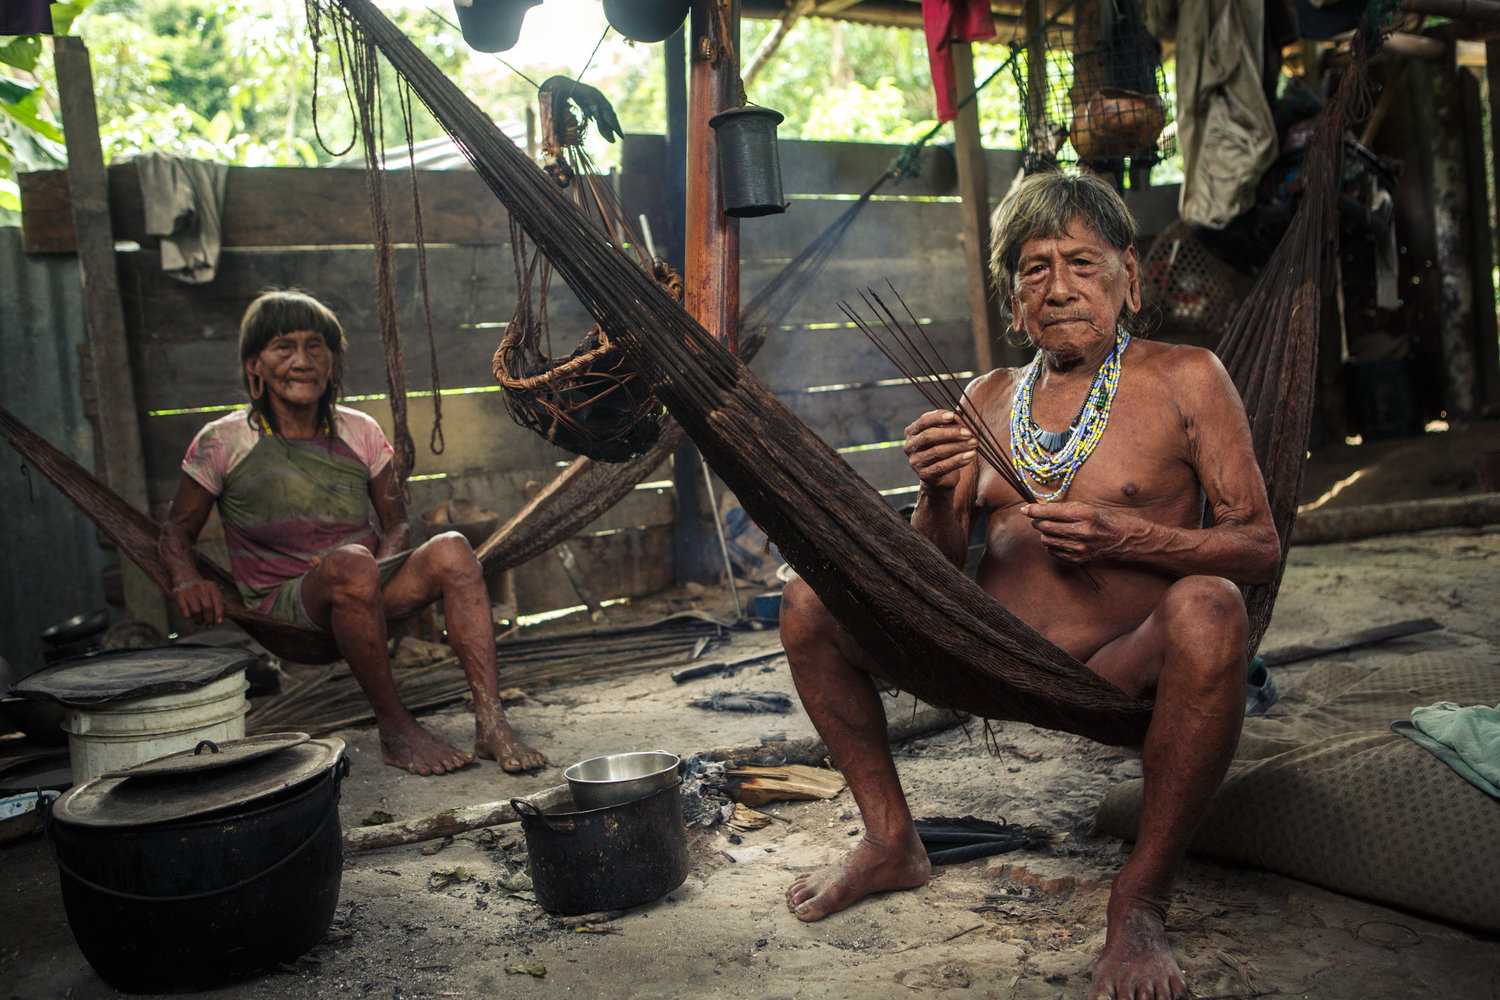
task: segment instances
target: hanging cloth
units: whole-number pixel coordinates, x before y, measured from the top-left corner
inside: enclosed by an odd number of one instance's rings
[[[222,239],[221,218],[227,186],[228,167],[224,164],[198,160],[176,154],[151,151],[134,155],[129,161],[136,165],[143,200],[146,233],[160,238],[160,253],[163,272],[180,281],[193,284],[211,282],[216,274]]]
[[[950,121],[956,117],[959,98],[950,48],[953,41],[966,42],[993,37],[995,30],[988,0],[922,0],[923,18],[939,123]]]
[[[1276,130],[1261,80],[1264,11],[1260,0],[1230,0],[1225,3],[1191,0],[1178,9],[1177,40],[1178,136],[1184,162],[1184,178],[1179,195],[1179,215],[1189,223],[1220,229],[1253,205],[1258,181],[1277,154]]]

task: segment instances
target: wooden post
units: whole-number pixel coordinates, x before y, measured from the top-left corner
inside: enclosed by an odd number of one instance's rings
[[[1500,319],[1492,305],[1494,298],[1493,293],[1478,307],[1484,311],[1480,324],[1483,374],[1483,401],[1487,415],[1494,415],[1500,408],[1500,348],[1495,339],[1495,332]],[[1496,109],[1500,102],[1500,39],[1490,39],[1485,42],[1487,87],[1491,146],[1491,150],[1500,149],[1500,121]],[[1500,190],[1496,190],[1490,214],[1482,225],[1476,220],[1476,232],[1500,234]],[[1495,183],[1500,183],[1500,158],[1493,163]],[[1487,283],[1492,272],[1487,265],[1482,276]],[[1475,171],[1476,180],[1480,180],[1482,192],[1482,168]],[[1482,150],[1476,152],[1476,159],[1482,161]],[[1487,248],[1490,244],[1487,238],[1483,242]]]
[[[1046,42],[1043,32],[1046,21],[1045,0],[1025,0],[1023,19],[1027,42],[1027,78],[1026,115],[1032,134],[1022,137],[1022,149],[1032,149],[1034,143],[1046,141],[1038,132],[1047,118],[1046,97],[1048,90],[1046,51]]]
[[[682,272],[685,267],[684,245],[686,197],[686,167],[688,144],[688,125],[685,28],[680,28],[664,41],[663,58],[664,86],[666,98],[666,164],[667,194],[666,203],[667,229],[661,251],[672,266]]]
[[[108,198],[108,183],[101,148],[88,49],[80,38],[56,35],[54,44],[60,106],[69,160],[68,179],[89,342],[88,349],[93,389],[84,393],[95,400],[94,422],[98,442],[96,470],[110,487],[142,511],[149,511],[139,422],[118,282]],[[125,607],[131,616],[155,626],[165,634],[168,629],[164,596],[147,575],[134,563],[121,556]]]
[[[667,199],[670,222],[666,248],[667,259],[686,277],[685,216],[687,205],[687,164],[690,138],[685,34],[687,29],[680,29],[666,40],[664,47],[664,66],[666,99]],[[708,581],[714,577],[717,564],[715,541],[702,485],[701,457],[691,439],[685,438],[673,453],[674,489],[674,579],[679,583]]]
[[[737,54],[739,39],[738,2],[731,0],[726,19],[730,35],[727,46],[714,42],[719,36],[717,0],[694,0],[689,21],[688,82],[686,114],[686,186],[684,263],[685,309],[709,331],[733,351],[738,343],[739,271],[738,220],[723,214],[716,137],[708,122],[716,113],[739,104]],[[721,562],[714,522],[718,515],[703,488],[702,460],[695,446],[686,441],[673,455],[676,508],[675,568],[678,581],[705,580],[716,575]]]
[[[727,18],[731,37],[716,46],[718,9],[716,0],[695,0],[691,13],[691,38],[688,109],[688,144],[685,303],[689,313],[732,350],[737,347],[739,295],[738,220],[723,214],[716,137],[708,122],[715,114],[739,104],[736,52],[738,44],[738,2],[731,0]]]
[[[957,176],[960,194],[971,325],[977,373],[988,372],[996,366],[998,339],[1002,329],[994,283],[989,269],[990,207],[984,150],[979,131],[978,98],[967,102],[959,109],[955,123]],[[955,73],[956,90],[960,99],[974,92],[975,82],[971,43],[952,43],[950,51]]]

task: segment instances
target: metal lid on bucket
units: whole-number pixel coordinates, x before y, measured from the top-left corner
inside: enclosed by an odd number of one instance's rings
[[[53,806],[53,815],[57,821],[93,827],[128,827],[177,821],[248,805],[312,779],[340,762],[346,745],[339,738],[311,739],[300,733],[278,733],[213,745],[206,741],[198,747],[93,778],[64,793]]]
[[[64,660],[17,683],[11,690],[13,694],[53,701],[72,706],[90,706],[117,700],[147,697],[196,689],[247,668],[257,661],[259,655],[245,648],[184,644],[175,644],[161,647],[112,651],[90,656]]]

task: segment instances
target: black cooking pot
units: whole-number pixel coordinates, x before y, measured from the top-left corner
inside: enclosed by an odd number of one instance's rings
[[[95,971],[112,987],[129,993],[207,990],[275,967],[297,957],[325,936],[337,902],[342,868],[339,788],[348,766],[340,739],[308,740],[304,734],[273,734],[221,745],[236,760],[203,762],[207,772],[191,766],[204,747],[101,775],[65,793],[51,808],[45,832],[59,868],[66,915],[80,949]],[[266,750],[279,737],[289,744]]]
[[[567,915],[626,908],[652,901],[682,885],[689,868],[679,780],[637,800],[598,809],[576,811],[567,785],[529,797],[512,799],[526,838],[529,870],[538,904],[551,912]]]
[[[110,621],[110,612],[107,607],[86,613],[81,613],[47,628],[40,635],[41,640],[49,646],[60,647],[96,636],[106,630]]]

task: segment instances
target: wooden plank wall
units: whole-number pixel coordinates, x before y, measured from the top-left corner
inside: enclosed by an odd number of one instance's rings
[[[888,298],[887,280],[898,289],[952,369],[967,373],[974,365],[953,154],[942,147],[927,147],[920,161],[920,175],[900,183],[888,182],[859,213],[818,280],[770,337],[751,367],[758,377],[815,433],[841,452],[859,474],[899,506],[914,497],[913,478],[900,447],[904,428],[927,404],[842,312],[840,302],[860,305],[860,291],[873,286]],[[742,303],[748,303],[789,261],[823,233],[903,152],[898,145],[780,141],[783,192],[790,204],[785,214],[743,219],[740,224]],[[653,177],[664,176],[666,149],[659,136],[626,136],[623,154],[622,195],[628,203],[652,207]],[[992,187],[1004,192],[1019,163],[1018,154],[999,152],[990,155]]]
[[[236,356],[237,321],[248,301],[266,287],[301,286],[326,301],[341,316],[350,344],[345,375],[345,396],[390,429],[364,171],[345,169],[231,168],[223,224],[225,247],[216,279],[206,285],[186,285],[162,275],[155,241],[143,232],[141,196],[132,166],[111,167],[110,186],[116,238],[140,244],[118,255],[153,511],[160,516],[176,485],[181,454],[197,428],[223,407],[241,403]],[[951,150],[931,145],[921,154],[919,176],[885,186],[856,218],[822,275],[757,357],[751,368],[814,432],[843,453],[855,470],[899,507],[915,498],[913,478],[901,450],[903,428],[928,404],[841,313],[840,302],[858,303],[861,289],[896,287],[950,368],[966,377],[974,366],[955,168]],[[410,175],[392,172],[388,205],[396,250],[396,280],[418,477],[411,486],[413,516],[450,497],[469,499],[506,517],[522,504],[527,481],[545,482],[571,457],[510,421],[490,371],[492,354],[516,301],[506,211],[471,171],[419,171],[433,339],[440,367],[445,451],[436,456],[427,448],[433,417],[426,324],[419,295],[420,263],[412,238]],[[742,302],[746,302],[817,237],[892,164],[903,148],[876,144],[782,141],[780,146],[787,213],[741,221]],[[666,466],[651,481],[573,542],[585,574],[603,598],[640,596],[671,585],[672,475]],[[625,136],[617,185],[630,218],[645,213],[657,232],[667,232],[665,141],[659,136]],[[71,250],[65,174],[46,172],[22,176],[25,248],[33,254]],[[523,613],[577,603],[557,560],[548,555],[518,570],[516,589]],[[548,300],[555,354],[567,353],[593,323],[559,283]],[[1129,198],[1148,235],[1175,217],[1176,187],[1135,193]],[[1019,166],[1018,153],[988,152],[989,189],[997,199],[1008,190]]]
[[[391,433],[364,172],[345,169],[231,168],[223,220],[225,245],[216,279],[203,285],[187,285],[162,274],[156,241],[143,232],[140,191],[129,164],[110,168],[111,198],[117,238],[141,244],[117,256],[143,430],[149,494],[154,514],[161,517],[177,485],[181,455],[199,426],[245,399],[238,380],[237,330],[245,305],[266,287],[302,287],[327,302],[339,315],[349,342],[343,385],[348,404],[371,414]],[[397,248],[395,266],[411,429],[418,451],[410,507],[414,519],[445,499],[466,498],[507,518],[524,503],[526,482],[546,483],[573,457],[512,422],[491,371],[491,357],[515,305],[514,269],[505,210],[470,170],[419,173],[433,337],[441,379],[444,452],[437,456],[427,447],[434,420],[427,327],[420,296],[420,262],[413,246],[410,174],[392,174],[389,210]],[[651,594],[671,584],[672,507],[669,487],[642,488],[589,528],[573,545],[582,570],[603,599]],[[29,252],[56,252],[71,249],[64,174],[25,175],[23,228]],[[549,554],[516,570],[515,591],[523,614],[579,603],[557,559]],[[548,298],[557,352],[566,354],[593,323],[560,284]],[[650,481],[670,480],[666,469]],[[213,524],[205,541],[213,549]]]

